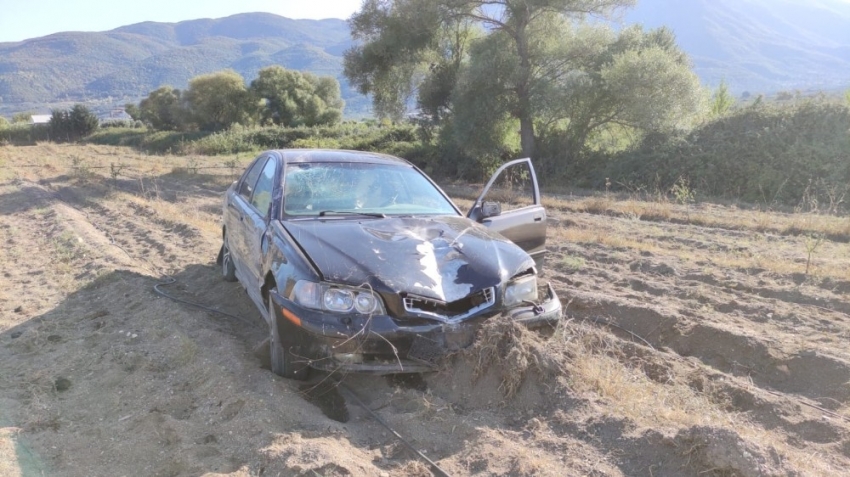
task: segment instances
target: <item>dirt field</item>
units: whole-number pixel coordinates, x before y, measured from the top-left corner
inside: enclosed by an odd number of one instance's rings
[[[450,475],[743,476],[782,475],[849,475],[850,463],[850,218],[753,212],[728,206],[549,196],[551,254],[546,272],[567,308],[565,322],[556,329],[533,333],[497,320],[483,330],[473,348],[448,359],[441,373],[403,379],[350,375],[342,380],[376,414]],[[233,172],[224,163],[232,158],[147,157],[127,148],[44,145],[22,148],[0,147],[0,471],[1,476],[142,476],[431,475],[431,471],[340,387],[324,374],[305,385],[273,376],[253,349],[265,336],[258,313],[238,285],[223,282],[213,262],[219,246],[220,200]],[[163,291],[237,316],[227,317],[188,307],[157,295],[152,288],[166,277],[175,279]],[[452,195],[468,196],[468,191],[455,187]]]

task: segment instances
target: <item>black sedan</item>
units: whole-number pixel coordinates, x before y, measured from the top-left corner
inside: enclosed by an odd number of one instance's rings
[[[261,153],[225,194],[222,232],[223,243],[217,259],[225,279],[240,282],[268,322],[272,371],[287,378],[306,379],[310,368],[387,374],[430,371],[443,353],[470,345],[477,324],[500,313],[527,324],[559,320],[562,307],[551,286],[539,287],[537,273],[545,255],[546,217],[531,160],[521,159],[506,164],[498,170],[466,216],[422,171],[405,160],[386,155],[352,151],[316,150],[280,150]]]

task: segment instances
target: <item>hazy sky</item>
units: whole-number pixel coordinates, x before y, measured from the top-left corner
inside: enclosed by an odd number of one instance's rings
[[[361,6],[361,0],[0,0],[0,42],[15,41],[42,36],[62,31],[105,31],[121,26],[145,21],[172,22],[202,18],[218,18],[245,12],[267,12],[298,19],[347,18]]]

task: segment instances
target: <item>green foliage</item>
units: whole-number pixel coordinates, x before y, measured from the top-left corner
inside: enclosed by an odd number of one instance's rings
[[[710,112],[713,117],[719,117],[724,115],[731,109],[735,102],[735,98],[731,94],[725,81],[721,81],[721,83],[713,94],[711,102],[711,108]]]
[[[709,122],[688,133],[657,133],[648,135],[638,147],[623,153],[595,172],[595,182],[608,175],[617,183],[648,184],[656,182],[661,189],[671,188],[680,177],[690,177],[691,183],[704,195],[737,199],[753,202],[795,205],[804,197],[825,203],[847,191],[850,183],[850,106],[822,98],[815,98],[780,104],[758,103]]]
[[[345,58],[345,76],[364,93],[372,93],[375,112],[380,115],[398,118],[406,111],[407,101],[420,84],[426,85],[419,103],[432,111],[424,111],[431,115],[445,105],[446,81],[456,78],[456,67],[465,60],[465,46],[477,31],[487,31],[479,41],[502,44],[502,50],[488,49],[500,56],[496,62],[508,68],[504,70],[489,70],[501,87],[500,98],[494,101],[519,122],[521,146],[524,154],[530,156],[534,153],[535,140],[533,96],[537,78],[546,76],[551,55],[540,55],[539,42],[558,36],[558,30],[550,27],[554,24],[566,25],[587,15],[605,16],[617,8],[634,5],[635,0],[542,0],[531,2],[520,0],[498,0],[487,2],[476,0],[400,0],[389,2],[378,0],[365,0],[361,10],[351,18],[352,35],[360,44],[347,52]]]
[[[600,25],[573,25],[554,15],[545,23],[541,21],[529,28],[529,54],[540,66],[526,79],[537,138],[537,168],[550,180],[571,176],[586,162],[594,160],[596,155],[590,144],[603,144],[597,138],[643,134],[650,131],[670,130],[689,126],[700,113],[704,100],[702,89],[685,56],[676,46],[671,32],[665,29],[645,31],[638,27],[627,28],[619,33]],[[515,132],[521,128],[521,119],[515,114],[521,102],[515,91],[522,87],[520,69],[521,59],[512,47],[513,39],[505,33],[493,33],[473,46],[470,51],[470,60],[463,68],[453,97],[454,139],[458,147],[475,157],[517,155],[521,139]],[[623,149],[623,145],[611,140],[613,148]]]
[[[318,77],[309,73],[287,70],[280,66],[271,66],[260,70],[257,79],[251,82],[250,91],[261,104],[260,115],[262,123],[287,126],[312,126],[337,124],[341,119],[344,103],[341,98],[339,83],[333,77]]]
[[[28,111],[26,112],[21,112],[17,113],[12,116],[12,123],[15,124],[25,123],[29,123],[33,114],[33,113]]]
[[[183,129],[185,125],[186,114],[181,103],[181,91],[168,86],[162,86],[149,94],[146,98],[142,100],[137,108],[133,107],[125,110],[134,119],[139,119],[154,129],[161,130],[174,130]]]
[[[8,127],[9,127],[10,123],[5,117],[1,116],[0,117],[0,129],[4,129]]]
[[[131,103],[126,103],[124,107],[125,112],[135,121],[142,121],[141,115],[141,111],[138,105]]]
[[[847,105],[850,106],[850,90],[846,90],[844,96],[845,96],[845,100]]]
[[[253,152],[269,149],[304,147],[309,148],[338,148],[393,153],[405,153],[401,155],[415,161],[420,155],[425,155],[427,147],[423,147],[419,141],[416,127],[412,125],[383,125],[361,122],[349,122],[332,126],[287,128],[277,127],[248,128],[239,126],[213,133],[204,131],[186,132],[161,131],[153,132],[136,129],[113,128],[101,130],[86,138],[87,142],[98,144],[130,146],[151,153],[185,153],[213,155]],[[409,158],[408,152],[412,152],[413,156]]]
[[[255,114],[256,106],[251,95],[246,87],[242,76],[232,70],[225,70],[220,72],[194,77],[189,83],[189,87],[184,96],[186,102],[188,115],[192,123],[196,124],[199,129],[209,131],[219,131],[228,128],[234,124],[248,125],[252,123]]]
[[[94,132],[99,126],[99,121],[96,115],[83,105],[79,104],[73,106],[70,110],[65,110],[53,109],[48,127],[50,138],[54,141],[76,141]]]
[[[48,140],[48,126],[43,124],[37,125],[32,125],[25,123],[13,123],[4,128],[0,128],[0,144],[5,143],[9,143],[15,145],[32,145],[40,141],[44,141]]]

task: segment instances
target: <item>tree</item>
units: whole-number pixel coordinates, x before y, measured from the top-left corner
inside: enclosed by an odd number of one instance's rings
[[[331,77],[318,77],[309,73],[287,70],[280,66],[270,66],[259,71],[258,77],[251,83],[250,91],[261,104],[260,111],[261,122],[287,126],[297,126],[301,125],[312,126],[338,123],[341,119],[344,103],[341,98],[339,82]]]
[[[142,100],[137,108],[133,109],[124,109],[135,119],[140,119],[154,129],[159,130],[173,130],[182,129],[184,125],[183,118],[185,115],[182,109],[180,90],[175,89],[170,86],[162,86],[149,94],[148,97]]]
[[[728,90],[728,87],[724,79],[719,85],[715,92],[713,94],[711,104],[711,115],[714,117],[719,117],[725,115],[735,103],[735,99]]]
[[[530,42],[529,54],[538,59],[527,84],[527,97],[537,138],[542,140],[538,151],[545,174],[550,176],[564,170],[548,159],[555,157],[577,158],[588,150],[588,143],[602,134],[629,134],[668,130],[686,126],[700,111],[704,98],[704,93],[687,57],[676,45],[672,33],[665,29],[646,31],[639,27],[632,27],[616,32],[602,25],[577,25],[558,16],[550,16],[547,21],[539,21],[528,30]],[[453,99],[455,117],[453,123],[456,141],[473,156],[496,153],[512,146],[519,121],[516,111],[523,107],[515,91],[522,80],[521,60],[514,49],[507,48],[513,41],[505,32],[497,32],[476,43],[470,52],[470,60],[462,69]]]
[[[518,120],[523,155],[533,156],[535,143],[534,115],[532,101],[534,76],[544,59],[535,55],[535,46],[530,36],[531,32],[554,17],[576,20],[588,15],[605,16],[619,8],[634,5],[634,0],[365,0],[362,9],[351,18],[352,36],[362,44],[348,51],[345,58],[345,74],[362,93],[372,93],[376,112],[386,114],[389,105],[399,109],[404,102],[403,98],[422,82],[421,64],[435,53],[444,59],[447,55],[438,53],[444,33],[460,27],[469,33],[471,25],[487,31],[486,37],[498,36],[497,40],[515,56],[516,64],[513,70],[510,116]]]
[[[27,123],[31,120],[32,112],[20,112],[12,115],[12,123],[15,124],[23,123]]]
[[[131,117],[133,121],[141,121],[141,112],[139,106],[133,103],[126,103],[124,106],[125,113]]]
[[[1,116],[0,117],[0,128],[6,128],[10,124],[8,120],[5,117]]]
[[[94,132],[99,127],[99,121],[96,115],[83,105],[77,104],[69,110],[54,109],[51,113],[51,118],[48,125],[48,131],[51,138],[55,141],[76,141]]]
[[[190,80],[188,90],[183,94],[191,121],[203,130],[216,131],[225,129],[235,124],[247,125],[251,123],[256,110],[256,106],[252,96],[246,88],[243,77],[233,70],[226,70],[196,77]]]

